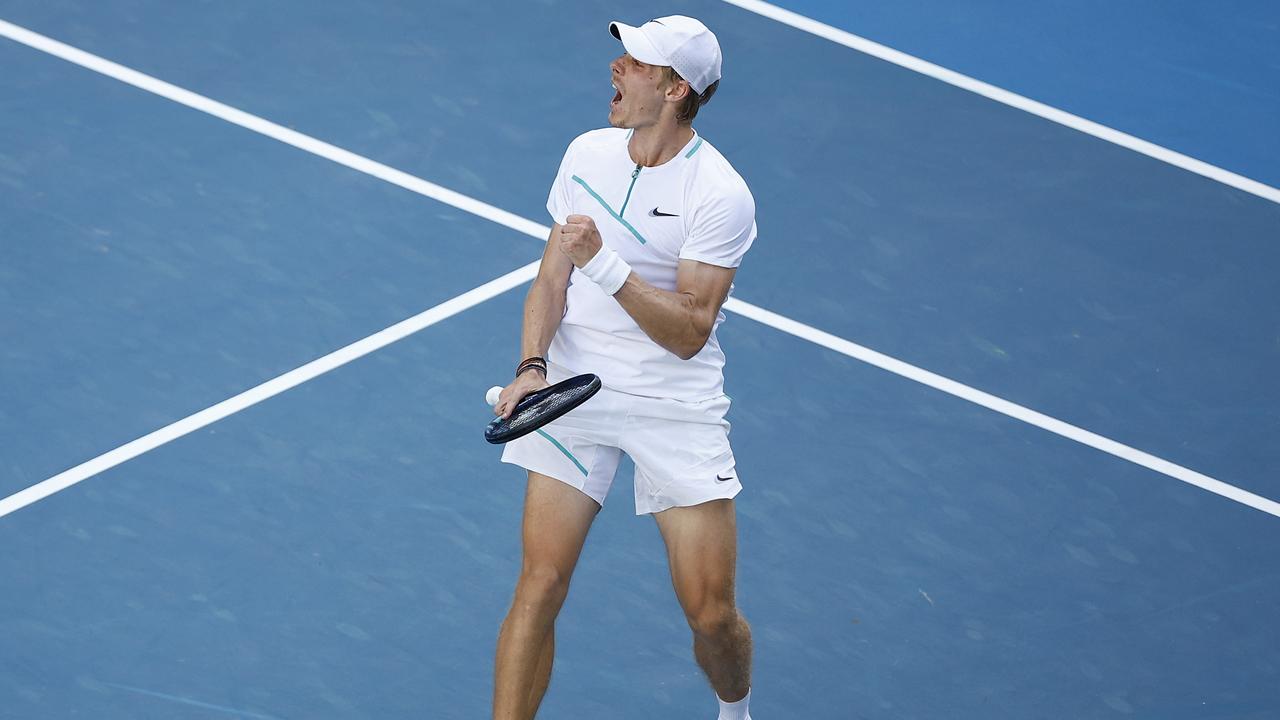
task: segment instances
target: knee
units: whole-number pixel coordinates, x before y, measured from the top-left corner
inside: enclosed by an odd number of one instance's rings
[[[734,605],[729,602],[718,601],[704,603],[686,614],[689,625],[694,634],[706,638],[721,638],[731,635],[741,620],[740,614]]]
[[[557,606],[562,603],[567,594],[570,576],[552,564],[534,564],[526,566],[522,571],[516,589],[516,597],[518,602],[540,606],[550,605]]]

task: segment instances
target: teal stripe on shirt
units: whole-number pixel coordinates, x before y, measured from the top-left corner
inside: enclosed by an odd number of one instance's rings
[[[588,183],[577,175],[573,175],[571,179],[579,184],[598,202],[608,211],[610,215],[623,225],[641,244],[647,244],[647,242],[639,232],[628,222],[612,209],[604,199],[590,187]]]

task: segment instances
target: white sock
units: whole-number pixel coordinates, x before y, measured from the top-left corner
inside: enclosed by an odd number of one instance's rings
[[[747,693],[743,698],[736,702],[728,703],[722,700],[717,696],[720,708],[719,713],[718,720],[751,720],[748,710],[748,707],[751,694],[749,689]]]

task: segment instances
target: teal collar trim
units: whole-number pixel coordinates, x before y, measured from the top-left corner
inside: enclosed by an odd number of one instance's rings
[[[588,183],[577,175],[573,175],[571,179],[579,184],[615,219],[621,224],[642,244],[647,244],[645,238],[627,221],[611,208],[603,198],[590,187]]]
[[[581,473],[585,476],[589,475],[587,469],[560,443],[542,429],[537,429],[536,432],[549,441],[562,453],[571,460]]]
[[[699,150],[703,143],[703,140],[700,136],[697,141],[684,157],[687,159],[690,158]]]

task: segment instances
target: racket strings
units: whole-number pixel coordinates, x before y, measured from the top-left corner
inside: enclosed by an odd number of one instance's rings
[[[498,418],[491,422],[485,433],[486,440],[491,443],[503,443],[530,433],[570,411],[588,399],[600,389],[601,383],[597,376],[590,374],[576,376],[531,394],[519,402],[511,416],[505,419]]]
[[[588,386],[581,386],[550,394],[537,400],[515,414],[508,422],[508,426],[514,430],[519,430],[530,423],[535,422],[547,415],[557,415],[561,409],[575,405],[585,396],[589,396],[594,391]]]

